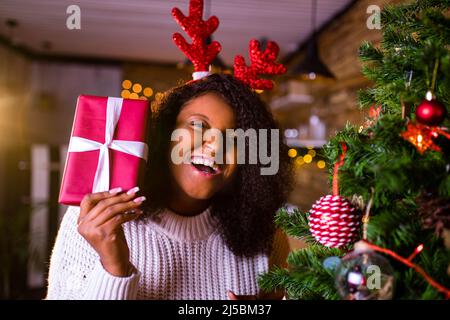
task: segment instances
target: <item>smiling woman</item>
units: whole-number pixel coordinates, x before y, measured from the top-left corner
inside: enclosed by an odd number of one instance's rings
[[[53,252],[49,275],[48,299],[220,299],[281,298],[284,292],[263,292],[259,289],[258,278],[273,266],[284,264],[289,250],[286,235],[275,230],[274,217],[277,209],[284,204],[291,188],[291,169],[286,147],[277,134],[279,169],[274,175],[261,175],[260,170],[265,164],[258,162],[254,164],[236,162],[239,150],[226,148],[223,161],[217,161],[217,153],[224,141],[213,139],[195,139],[194,136],[204,129],[222,132],[236,129],[275,130],[277,127],[267,107],[249,87],[232,76],[215,74],[170,90],[160,102],[151,122],[149,159],[144,188],[138,197],[139,187],[123,192],[119,189],[87,195],[79,207],[70,207],[63,220]],[[175,163],[172,156],[178,143],[186,153],[180,156],[184,161]],[[184,130],[185,138],[177,142],[170,140],[173,130]],[[245,140],[245,146],[249,148],[251,141]]]
[[[259,161],[255,164],[250,164],[248,160],[242,164],[236,163],[237,149],[226,150],[224,157],[228,159],[224,164],[219,165],[222,174],[208,178],[200,176],[198,171],[191,163],[175,165],[168,158],[175,143],[168,140],[174,129],[183,128],[194,134],[195,129],[190,121],[202,121],[205,127],[211,126],[220,131],[238,128],[243,130],[278,129],[270,112],[259,96],[232,76],[214,74],[199,81],[175,88],[168,92],[158,107],[158,111],[154,116],[151,137],[149,168],[147,181],[150,198],[152,193],[166,190],[161,194],[170,195],[168,182],[179,181],[181,186],[186,183],[178,195],[182,197],[192,192],[205,195],[214,195],[208,203],[214,208],[215,214],[222,222],[221,232],[236,253],[250,255],[267,249],[274,230],[273,221],[274,212],[283,204],[291,188],[292,174],[286,146],[280,138],[276,141],[278,145],[279,167],[277,174],[264,176],[260,172],[264,165]],[[216,142],[199,140],[196,145],[190,135],[188,150],[196,155],[209,156],[222,146]],[[146,204],[150,211],[156,212],[170,200],[159,198]],[[246,148],[250,149],[250,138],[245,143]],[[180,181],[181,176],[190,181]],[[267,144],[271,145],[271,139],[267,139]],[[206,208],[205,204],[197,210]],[[198,186],[200,180],[202,185]]]

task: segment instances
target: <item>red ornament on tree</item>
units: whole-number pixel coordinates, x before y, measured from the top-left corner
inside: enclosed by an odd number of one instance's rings
[[[340,247],[351,243],[357,239],[359,232],[361,216],[357,210],[348,199],[339,195],[338,178],[338,169],[343,164],[346,150],[346,146],[343,142],[342,146],[343,150],[339,162],[335,163],[333,179],[333,195],[327,195],[320,198],[312,207],[309,213],[309,224],[311,233],[315,238],[319,242],[325,246],[330,247]]]
[[[433,127],[426,126],[419,123],[408,123],[407,130],[401,133],[401,136],[406,140],[412,143],[416,148],[419,153],[422,154],[427,150],[432,150],[440,152],[442,151],[440,147],[432,140],[436,138],[440,135],[450,140],[450,133],[446,132],[447,128]]]
[[[310,231],[317,241],[328,247],[340,247],[353,242],[357,237],[359,233],[360,221],[360,216],[348,199],[340,196],[327,195],[320,198],[312,207],[310,211],[309,220]]]
[[[440,124],[444,119],[446,115],[446,110],[445,106],[432,97],[430,91],[427,95],[427,99],[423,100],[421,104],[417,107],[416,112],[416,118],[419,123],[424,124],[430,126],[436,126]]]

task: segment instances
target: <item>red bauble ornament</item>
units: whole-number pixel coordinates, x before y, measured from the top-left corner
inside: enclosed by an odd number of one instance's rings
[[[425,99],[416,109],[416,118],[419,123],[424,124],[430,126],[436,126],[440,124],[444,119],[446,115],[446,110],[445,106],[441,104],[441,103],[434,99],[429,100]]]
[[[309,220],[310,231],[317,241],[328,247],[340,247],[351,243],[356,240],[359,234],[361,216],[357,210],[348,199],[338,195],[327,195],[320,198],[312,207],[310,211]]]

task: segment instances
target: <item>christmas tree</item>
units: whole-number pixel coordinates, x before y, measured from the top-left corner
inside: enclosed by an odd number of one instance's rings
[[[364,42],[360,49],[360,57],[363,62],[363,74],[375,83],[371,88],[361,91],[359,97],[360,108],[371,111],[366,123],[359,127],[349,124],[334,136],[323,149],[329,164],[333,195],[321,198],[309,212],[279,210],[275,221],[288,235],[302,239],[308,244],[306,248],[291,252],[288,258],[288,268],[277,268],[260,277],[260,285],[264,290],[285,289],[288,299],[449,299],[450,278],[449,274],[450,250],[446,248],[443,234],[450,226],[450,142],[448,109],[450,105],[450,0],[418,0],[408,4],[386,6],[381,12],[382,40],[379,46]]]

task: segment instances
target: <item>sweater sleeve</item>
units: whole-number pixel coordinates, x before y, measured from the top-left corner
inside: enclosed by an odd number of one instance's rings
[[[87,288],[84,297],[87,300],[125,300],[136,299],[137,289],[140,273],[137,271],[128,277],[117,277],[112,275],[105,270],[101,264],[100,260],[98,259],[95,264],[94,270],[90,274]]]
[[[136,299],[138,285],[140,274],[137,270],[129,277],[117,277],[110,274],[104,269],[96,252],[82,236],[77,232],[77,220],[79,213],[79,207],[69,207],[62,220],[51,256],[48,281],[47,299],[51,300],[56,299],[73,299],[77,300],[88,299]]]

